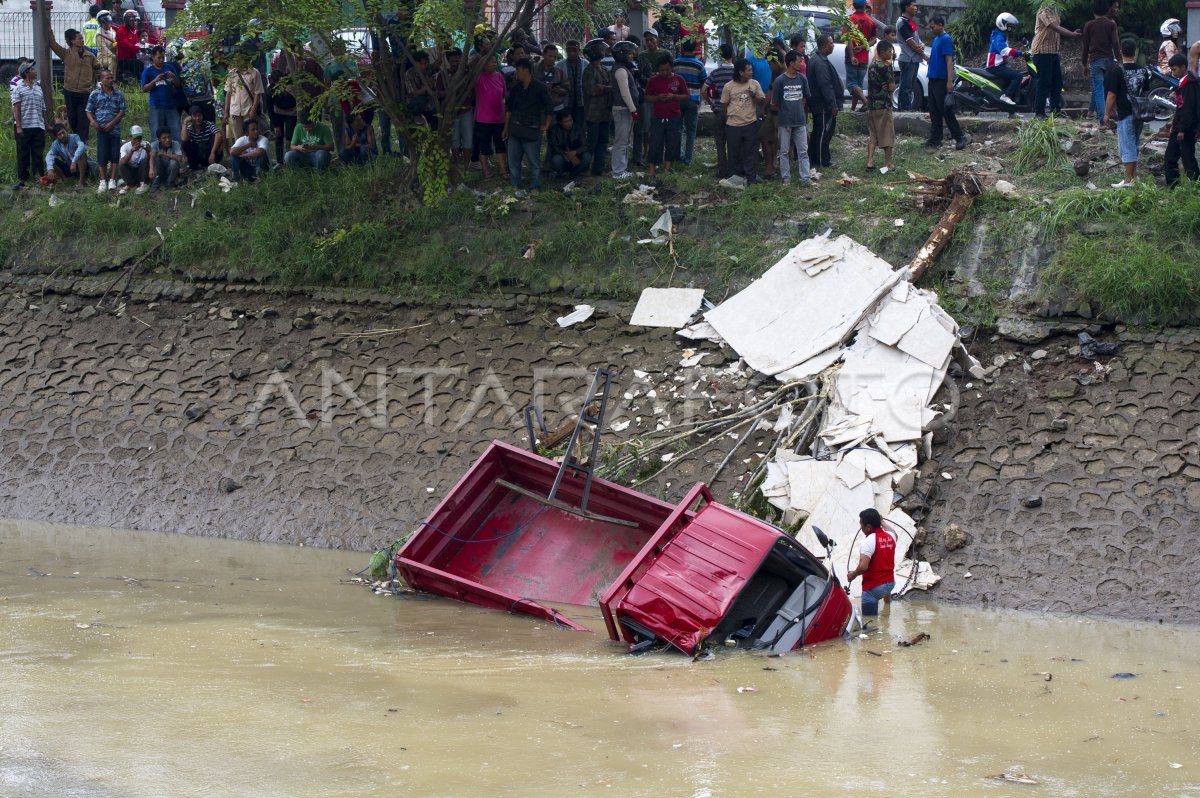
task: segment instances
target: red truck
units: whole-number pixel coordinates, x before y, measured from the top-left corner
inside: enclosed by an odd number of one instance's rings
[[[590,631],[572,618],[572,606],[600,606],[609,636],[636,649],[667,645],[694,657],[710,646],[731,646],[781,653],[843,635],[853,608],[841,585],[821,561],[780,529],[714,501],[707,487],[698,482],[676,506],[617,484],[569,473],[554,490],[561,464],[502,442],[493,442],[395,556],[396,571],[415,589],[495,609],[535,616],[573,629]]]

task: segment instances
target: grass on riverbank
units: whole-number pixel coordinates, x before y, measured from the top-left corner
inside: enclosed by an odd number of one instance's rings
[[[644,286],[691,285],[707,288],[713,301],[747,284],[802,238],[826,230],[848,234],[896,265],[908,262],[936,223],[936,215],[916,211],[903,179],[906,167],[937,178],[960,166],[1005,171],[1021,151],[1050,157],[1051,136],[998,136],[994,146],[930,153],[915,135],[902,137],[896,153],[897,170],[886,176],[864,168],[862,135],[852,133],[834,142],[834,168],[811,190],[769,181],[739,192],[715,185],[711,139],[698,139],[695,163],[666,175],[657,196],[685,213],[671,252],[662,245],[640,245],[663,208],[622,202],[636,184],[584,180],[568,195],[552,180],[541,195],[515,198],[502,181],[469,171],[448,199],[438,207],[423,207],[398,187],[405,170],[402,161],[384,158],[366,168],[336,168],[320,175],[284,171],[226,194],[204,177],[182,191],[122,197],[59,189],[55,208],[41,189],[17,196],[0,214],[0,265],[21,271],[66,273],[111,269],[165,241],[146,269],[194,279],[236,278],[285,286],[314,285],[370,288],[420,299],[456,298],[496,290],[547,292],[566,297],[632,299]],[[1196,304],[1199,265],[1189,256],[1200,244],[1200,199],[1192,186],[1169,194],[1146,181],[1134,191],[1086,190],[1061,160],[1013,178],[1023,198],[1012,202],[990,192],[977,202],[928,280],[966,324],[990,326],[1008,295],[1003,285],[1028,247],[1039,239],[1051,256],[1041,280],[1046,291],[1068,290],[1102,310],[1126,316],[1181,313]],[[961,281],[953,272],[971,258],[978,270]],[[1099,163],[1094,180],[1102,185],[1115,166]],[[843,170],[860,181],[846,187],[835,182]],[[1115,139],[1095,139],[1090,145],[1115,149]]]

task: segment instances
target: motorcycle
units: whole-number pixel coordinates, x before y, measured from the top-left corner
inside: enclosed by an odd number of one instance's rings
[[[1178,87],[1180,81],[1169,74],[1162,73],[1155,65],[1151,64],[1147,66],[1152,75],[1145,89],[1144,96],[1150,98],[1153,103],[1155,119],[1159,121],[1166,121],[1172,118],[1176,109],[1174,97],[1174,92]]]
[[[1027,62],[1027,68],[1021,79],[1020,85],[1013,104],[1002,102],[999,98],[1004,92],[1004,88],[993,74],[984,68],[966,67],[956,64],[955,69],[954,93],[956,100],[957,108],[962,111],[996,111],[1008,113],[1029,112],[1033,110],[1036,88],[1034,81],[1037,71],[1032,62]]]

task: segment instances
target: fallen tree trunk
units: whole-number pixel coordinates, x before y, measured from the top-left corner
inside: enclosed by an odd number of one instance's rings
[[[976,195],[965,193],[955,193],[952,198],[950,204],[926,241],[910,264],[912,282],[916,283],[932,265],[948,243],[974,201]]]

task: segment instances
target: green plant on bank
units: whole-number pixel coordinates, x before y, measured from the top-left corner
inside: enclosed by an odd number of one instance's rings
[[[1200,186],[1187,180],[1173,192],[1163,192],[1148,181],[1140,181],[1132,188],[1119,191],[1093,191],[1081,189],[1065,193],[1048,207],[1034,207],[1027,215],[1040,228],[1043,237],[1057,241],[1057,255],[1042,276],[1043,289],[1051,290],[1060,287],[1120,317],[1169,317],[1200,309],[1200,224]]]
[[[1061,140],[1067,136],[1066,125],[1058,121],[1056,117],[1051,116],[1044,120],[1028,119],[1023,120],[1018,128],[1017,137],[1018,146],[1014,156],[1013,171],[1014,175],[1023,175],[1040,170],[1057,170],[1067,165],[1068,158],[1061,146]]]

